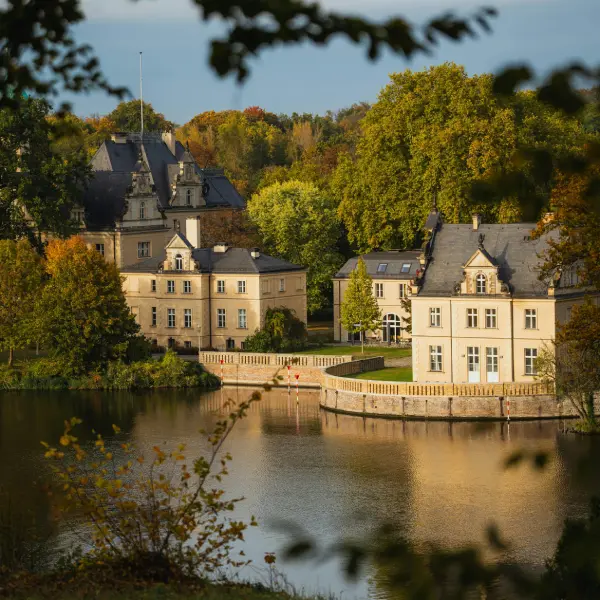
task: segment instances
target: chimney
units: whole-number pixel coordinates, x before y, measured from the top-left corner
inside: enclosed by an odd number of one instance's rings
[[[224,253],[228,251],[229,245],[227,242],[218,242],[213,246],[213,251],[216,253]]]
[[[186,237],[190,243],[194,248],[201,248],[201,220],[197,217],[186,218]]]
[[[473,231],[477,231],[479,228],[482,222],[482,218],[480,214],[479,213],[475,213],[472,217],[473,227]]]
[[[115,132],[111,134],[111,139],[114,143],[121,144],[125,144],[127,141],[127,137],[128,139],[127,133],[121,132]]]
[[[258,259],[260,256],[260,252],[258,248],[252,248],[250,253],[252,258],[254,259]]]
[[[176,154],[176,138],[174,132],[163,132],[161,136],[163,141],[167,146],[174,157]]]

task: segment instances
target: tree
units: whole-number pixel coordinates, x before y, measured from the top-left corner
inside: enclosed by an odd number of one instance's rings
[[[599,428],[594,408],[594,396],[600,389],[600,307],[596,305],[588,297],[584,304],[573,306],[570,320],[559,328],[553,347],[544,349],[538,359],[537,368],[539,378],[554,385],[558,396],[569,400],[582,420],[582,428],[586,431],[594,431]]]
[[[373,279],[368,275],[366,265],[363,259],[359,257],[356,268],[352,271],[341,307],[341,324],[349,333],[361,333],[361,350],[364,354],[364,339],[366,332],[378,329],[381,325],[381,313],[373,293]]]
[[[308,311],[313,312],[324,306],[332,288],[331,278],[343,262],[343,258],[335,250],[337,240],[340,236],[340,227],[333,200],[312,184],[295,181],[289,181],[281,184],[276,183],[255,194],[248,203],[248,214],[256,226],[263,240],[265,252],[282,258],[296,264],[308,266],[307,283]]]
[[[107,117],[116,127],[118,131],[129,132],[141,132],[140,104],[139,100],[132,100],[127,102],[121,102]],[[155,111],[150,103],[143,102],[144,126],[144,131],[149,132],[165,132],[174,130],[175,127],[173,123],[165,119],[164,115]]]
[[[518,93],[511,101],[501,102],[493,95],[494,78],[490,75],[468,77],[463,67],[448,63],[422,72],[406,71],[392,75],[390,82],[361,123],[364,134],[358,143],[356,160],[348,156],[340,161],[334,180],[333,189],[340,199],[339,213],[347,228],[350,240],[362,251],[412,246],[435,199],[447,222],[458,223],[469,219],[473,212],[481,212],[489,221],[510,222],[520,220],[524,216],[535,219],[542,204],[548,200],[550,186],[540,187],[534,178],[533,167],[523,162],[519,165],[520,185],[515,195],[506,197],[501,195],[472,198],[473,183],[498,171],[507,172],[513,170],[513,159],[517,148],[546,149],[558,155],[581,144],[586,134],[578,119],[564,117],[535,99],[532,92]],[[523,206],[531,213],[522,214]]]
[[[53,240],[48,243],[46,269],[50,278],[43,291],[37,305],[39,326],[42,342],[51,355],[63,364],[65,375],[76,375],[95,369],[102,369],[111,360],[126,358],[130,343],[135,345],[139,328],[126,303],[119,273],[115,265],[107,263],[99,253],[87,247],[81,238],[73,237],[67,240]]]
[[[305,322],[297,318],[293,310],[285,307],[267,308],[264,327],[245,339],[244,345],[245,350],[251,352],[292,352],[301,350],[306,347],[308,336]]]
[[[75,230],[70,218],[71,211],[90,175],[86,154],[76,151],[62,157],[53,151],[53,138],[55,131],[48,118],[50,105],[40,100],[22,100],[16,110],[0,109],[0,191],[0,239],[17,239],[26,236],[40,248],[42,240],[42,231],[63,237],[70,235]]]
[[[9,352],[8,364],[12,367],[14,350],[23,348],[34,339],[37,339],[35,332],[35,303],[42,289],[44,271],[41,258],[32,246],[25,239],[17,242],[10,240],[0,240],[0,348]]]

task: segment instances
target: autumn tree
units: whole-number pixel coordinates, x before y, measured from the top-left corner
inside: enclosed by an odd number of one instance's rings
[[[16,239],[27,237],[40,248],[42,241],[42,233],[46,232],[65,237],[73,232],[73,224],[70,220],[70,213],[81,193],[82,187],[86,185],[90,173],[85,153],[75,151],[61,157],[53,147],[55,131],[49,118],[50,106],[43,100],[22,100],[16,110],[8,109],[0,110],[0,197],[0,239]]]
[[[340,321],[345,330],[352,334],[361,333],[361,341],[362,351],[364,354],[364,340],[366,332],[377,330],[381,325],[381,313],[373,292],[373,280],[368,274],[365,261],[359,256],[356,267],[351,273],[341,306]]]
[[[578,119],[565,117],[537,100],[532,92],[519,93],[509,101],[501,102],[493,95],[494,78],[490,75],[468,77],[463,67],[448,63],[422,72],[405,71],[394,75],[360,125],[364,134],[359,141],[355,161],[350,155],[340,160],[333,187],[340,200],[339,213],[347,228],[351,242],[362,251],[374,249],[412,246],[434,200],[449,223],[465,222],[475,210],[484,215],[488,221],[503,222],[520,221],[524,216],[533,220],[539,215],[522,210],[539,208],[548,198],[550,187],[540,188],[532,173],[533,167],[527,163],[519,164],[520,188],[513,196],[474,200],[472,194],[473,183],[498,171],[512,171],[515,152],[518,148],[543,148],[558,155],[581,144],[586,136]]]
[[[336,243],[340,235],[340,226],[336,214],[335,205],[331,198],[322,192],[314,185],[297,181],[289,181],[282,184],[277,183],[260,191],[252,197],[248,204],[248,213],[262,238],[265,251],[296,264],[307,266],[307,281],[308,312],[313,312],[323,307],[331,293],[332,285],[331,278],[344,261],[336,250]]]
[[[121,278],[115,265],[107,263],[99,253],[87,247],[81,238],[73,237],[67,240],[54,240],[48,243],[46,269],[49,279],[37,303],[38,323],[42,343],[51,355],[64,365],[65,375],[82,373],[94,369],[102,369],[110,360],[125,359],[130,345],[137,344],[139,328],[126,303],[121,284]]]
[[[140,100],[132,100],[127,102],[121,102],[107,117],[116,127],[118,131],[129,132],[139,132],[141,129]],[[144,131],[149,132],[163,132],[175,130],[174,124],[166,119],[164,115],[155,111],[150,103],[143,102],[144,127]]]
[[[17,242],[10,240],[0,240],[0,349],[9,351],[8,364],[12,366],[14,350],[23,348],[37,338],[35,324],[35,303],[42,290],[44,271],[41,258],[28,241],[23,239]]]

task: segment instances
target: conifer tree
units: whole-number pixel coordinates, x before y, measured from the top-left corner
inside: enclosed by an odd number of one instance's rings
[[[341,324],[350,333],[361,332],[361,352],[364,353],[364,339],[366,331],[373,331],[379,328],[381,324],[381,314],[376,300],[373,294],[373,281],[367,272],[366,265],[363,259],[359,257],[357,265],[350,275],[349,283],[341,307]]]

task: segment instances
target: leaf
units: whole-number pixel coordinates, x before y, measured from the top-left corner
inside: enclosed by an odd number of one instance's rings
[[[494,77],[492,90],[494,94],[502,96],[509,96],[514,95],[518,87],[527,82],[531,81],[533,74],[532,70],[527,65],[519,65],[506,68]]]

